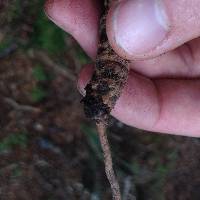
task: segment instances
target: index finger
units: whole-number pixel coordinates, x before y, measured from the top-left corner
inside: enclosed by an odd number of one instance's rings
[[[86,52],[90,57],[94,58],[96,54],[97,49],[98,37],[98,28],[100,12],[100,8],[99,1],[95,0],[47,0],[45,4],[45,12],[50,19],[57,25],[67,32],[72,35]]]

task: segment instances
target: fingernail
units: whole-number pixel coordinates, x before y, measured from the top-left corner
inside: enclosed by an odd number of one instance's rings
[[[87,84],[87,83],[84,76],[82,78],[82,73],[81,75],[82,71],[79,75],[77,82],[77,88],[79,92],[82,96],[85,96],[86,95],[86,91],[85,88]]]
[[[91,78],[94,71],[94,69],[93,65],[89,64],[88,66],[88,64],[84,66],[80,72],[79,75],[77,83],[77,88],[82,95],[85,96],[86,94],[85,86],[86,88],[86,86],[89,82]]]
[[[126,52],[131,55],[136,54],[142,54],[149,51],[153,49],[164,40],[170,28],[168,19],[162,0],[127,0],[129,1],[124,1],[119,4],[115,9],[113,16],[113,21],[114,35],[116,43]]]
[[[77,83],[77,88],[81,95],[84,96],[86,95],[86,92],[85,88],[83,84],[79,79]]]

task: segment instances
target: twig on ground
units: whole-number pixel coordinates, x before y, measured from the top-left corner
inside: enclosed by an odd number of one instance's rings
[[[31,56],[35,59],[39,60],[41,62],[54,70],[55,73],[61,75],[65,76],[66,78],[72,81],[76,81],[76,78],[74,74],[69,70],[67,68],[60,65],[54,62],[46,53],[39,51],[33,51]]]
[[[29,112],[33,112],[37,113],[41,111],[39,108],[36,108],[32,106],[28,105],[23,105],[16,102],[15,100],[8,97],[4,97],[4,102],[5,102],[11,106],[15,109],[21,111]]]

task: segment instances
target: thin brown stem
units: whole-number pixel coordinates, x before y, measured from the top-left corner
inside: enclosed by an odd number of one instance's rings
[[[107,177],[110,183],[112,192],[113,200],[121,200],[121,197],[119,184],[113,169],[113,165],[111,153],[110,148],[107,137],[106,132],[106,127],[103,123],[99,123],[98,125],[97,123],[97,129],[98,131],[101,144],[104,156],[105,170]]]

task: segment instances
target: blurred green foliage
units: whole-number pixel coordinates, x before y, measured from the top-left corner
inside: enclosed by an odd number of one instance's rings
[[[46,97],[47,97],[48,94],[46,90],[42,87],[38,85],[37,85],[32,89],[31,94],[31,98],[33,102],[37,103],[41,101]]]
[[[0,145],[0,152],[8,151],[11,150],[16,147],[19,147],[23,149],[27,147],[27,145],[28,139],[27,134],[26,134],[22,132],[21,133],[11,134],[5,138],[1,140]]]
[[[10,44],[11,43],[10,39],[6,38],[4,40],[0,42],[0,52],[7,48]]]
[[[77,47],[76,55],[76,59],[79,60],[80,64],[83,65],[87,64],[87,63],[91,62],[91,60],[82,49],[78,48]]]
[[[43,66],[38,64],[39,65],[36,65],[33,69],[33,77],[38,81],[47,81],[49,79],[47,73],[45,71]]]
[[[99,160],[103,160],[102,152],[101,147],[101,146],[98,135],[97,131],[94,127],[86,125],[87,124],[82,124],[81,129],[85,134],[89,145],[94,154]]]
[[[16,165],[14,169],[12,171],[12,178],[17,178],[21,176],[22,176],[22,170],[20,166],[18,165]]]
[[[34,103],[37,103],[41,101],[45,98],[47,97],[48,93],[46,89],[39,83],[43,82],[47,82],[50,79],[43,66],[39,64],[37,64],[33,69],[32,73],[35,80],[38,81],[37,85],[33,88],[32,89],[31,94],[31,98]]]
[[[65,33],[59,28],[52,23],[45,15],[43,11],[40,11],[34,25],[34,33],[32,38],[32,42],[37,48],[41,48],[45,50],[50,53],[56,54],[60,53],[64,51],[66,47],[64,37],[65,37]]]

